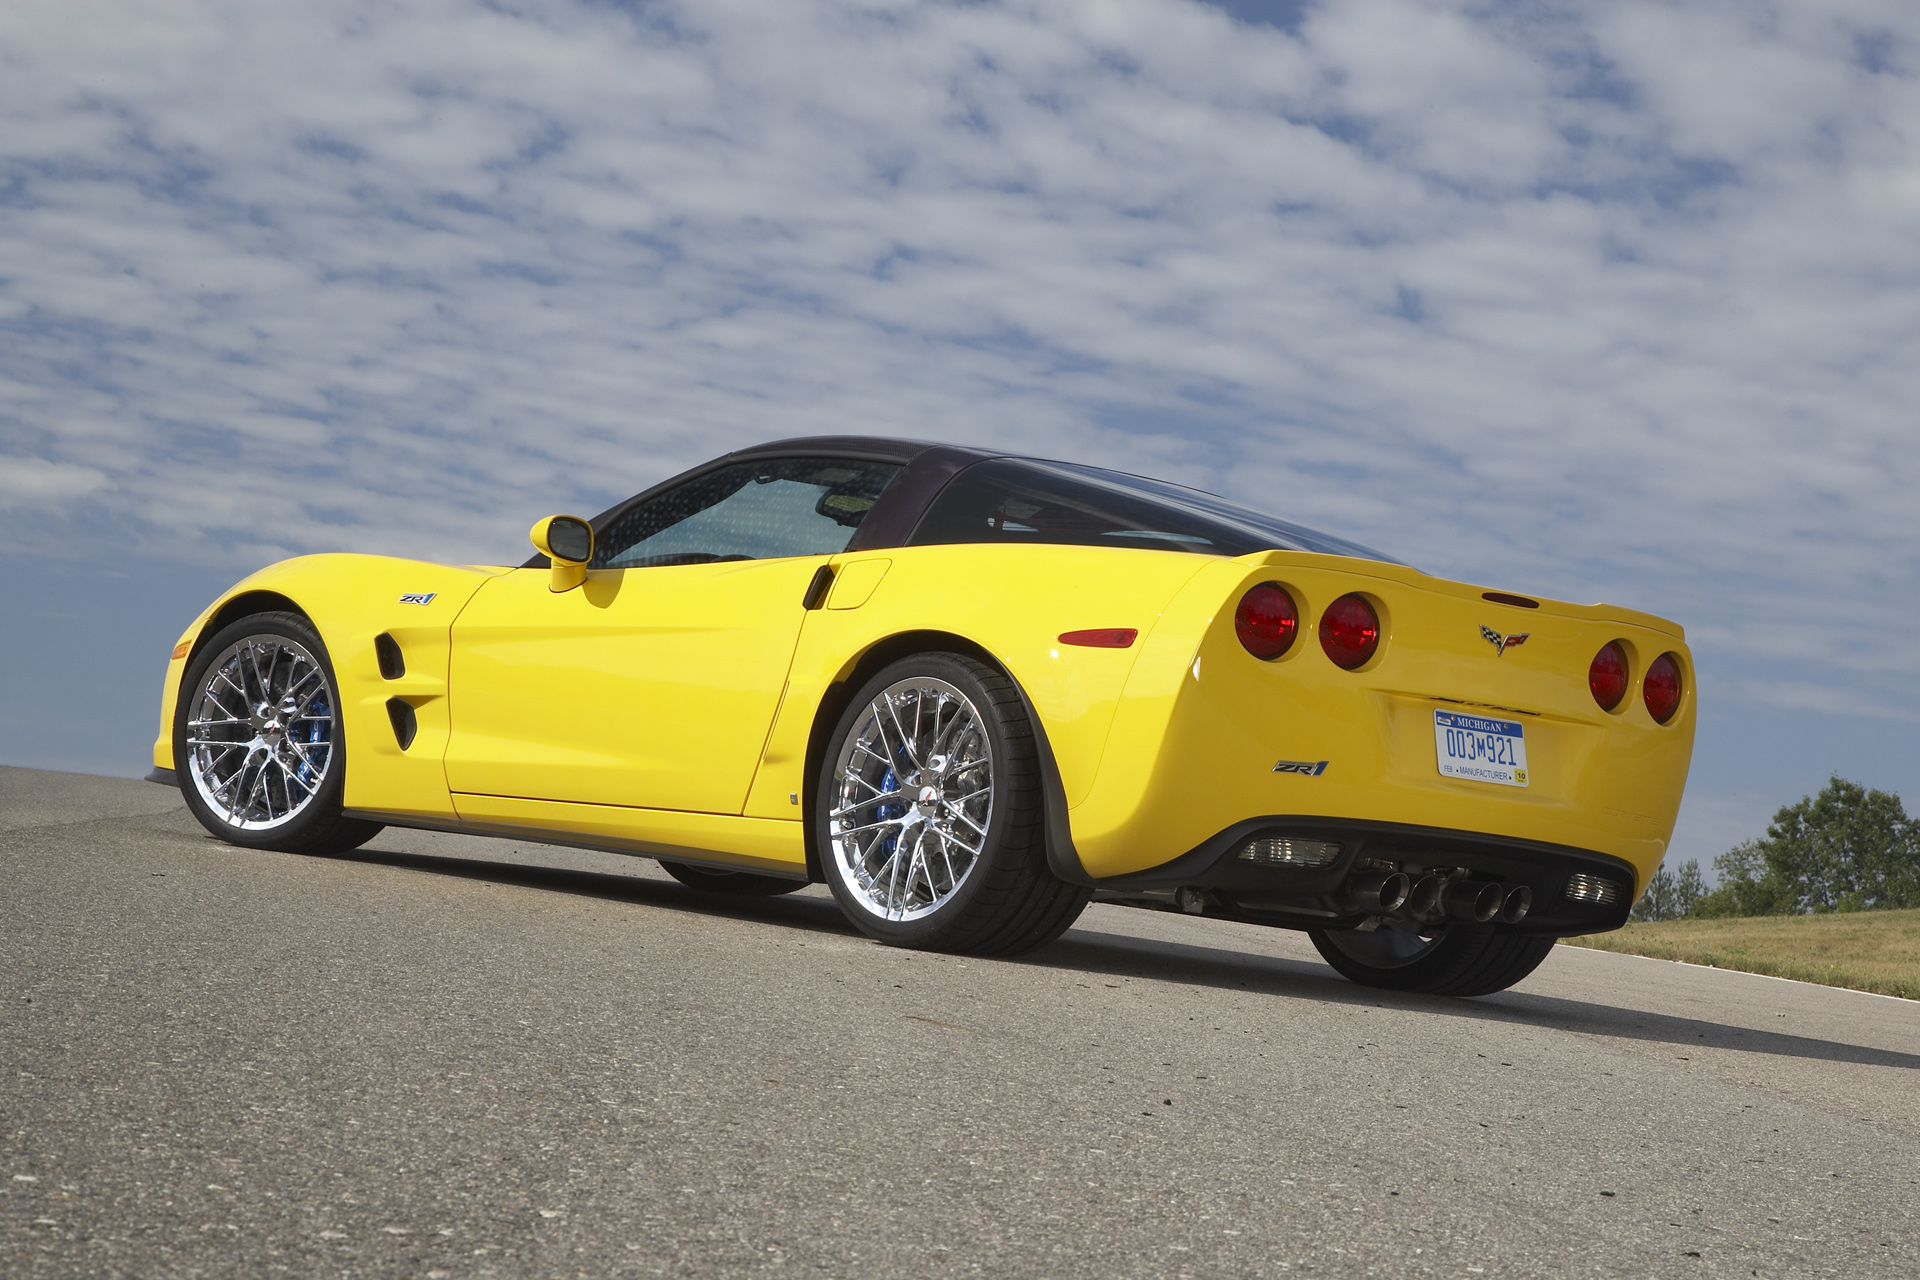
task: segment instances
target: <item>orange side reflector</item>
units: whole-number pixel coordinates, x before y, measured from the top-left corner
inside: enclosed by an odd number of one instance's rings
[[[1073,631],[1059,635],[1058,640],[1062,644],[1086,647],[1097,647],[1123,649],[1132,646],[1138,635],[1137,629],[1127,628],[1110,628]]]
[[[173,648],[171,655],[171,660],[177,660],[186,657],[191,648],[191,642],[187,641],[182,641]]]

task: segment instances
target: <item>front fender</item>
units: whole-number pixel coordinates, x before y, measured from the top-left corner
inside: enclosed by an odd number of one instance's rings
[[[360,763],[349,766],[344,801],[346,807],[428,818],[446,818],[452,814],[441,761],[449,727],[446,698],[451,623],[482,584],[505,569],[449,566],[396,558],[348,554],[323,554],[281,561],[246,577],[210,604],[182,634],[166,670],[153,762],[157,768],[176,769],[171,731],[184,672],[208,640],[228,623],[247,614],[289,608],[304,615],[325,642],[338,685],[346,758]],[[419,731],[404,751],[394,736],[385,704],[395,697],[413,707]],[[373,647],[376,635],[390,634],[404,655],[405,673],[392,681],[383,676]]]

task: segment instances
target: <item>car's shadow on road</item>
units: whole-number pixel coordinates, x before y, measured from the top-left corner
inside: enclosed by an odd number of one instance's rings
[[[1523,987],[1480,998],[1464,999],[1398,993],[1356,986],[1318,965],[1258,954],[1076,929],[1026,962],[1061,968],[1235,990],[1267,991],[1275,995],[1420,1010],[1443,1015],[1546,1027],[1604,1037],[1659,1042],[1681,1047],[1724,1049],[1865,1065],[1920,1069],[1920,1055],[1532,993]]]
[[[1007,962],[1083,973],[1099,973],[1226,990],[1266,992],[1276,996],[1420,1010],[1441,1015],[1540,1026],[1597,1036],[1876,1066],[1920,1069],[1920,1055],[1536,994],[1519,989],[1470,1000],[1399,993],[1355,986],[1321,965],[1260,954],[1075,928],[1048,948]],[[817,932],[859,937],[832,901],[811,896],[733,897],[700,892],[674,882],[605,873],[363,848],[329,858],[636,904],[683,913],[758,921]]]
[[[369,846],[338,854],[310,855],[333,861],[348,861],[424,872],[437,875],[511,885],[660,908],[683,913],[774,922],[794,927],[852,937],[860,936],[832,901],[816,897],[772,896],[733,896],[696,891],[675,881],[536,865],[383,850]]]

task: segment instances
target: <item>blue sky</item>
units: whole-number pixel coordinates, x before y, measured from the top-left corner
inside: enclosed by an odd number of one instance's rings
[[[1381,548],[1434,572],[1515,590],[1640,607],[1684,622],[1700,663],[1705,726],[1675,854],[1709,858],[1836,770],[1920,801],[1920,288],[1920,11],[1897,1],[1456,4],[1432,2],[658,3],[15,4],[0,9],[0,645],[0,761],[139,773],[165,648],[210,593],[262,563],[299,552],[345,548],[462,561],[517,560],[538,514],[591,510],[724,449],[780,435],[869,431],[1007,446],[1181,479]]]

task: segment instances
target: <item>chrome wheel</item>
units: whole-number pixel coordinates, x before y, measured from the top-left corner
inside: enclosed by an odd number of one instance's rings
[[[334,760],[338,721],[336,701],[323,666],[306,647],[282,635],[261,634],[243,637],[219,652],[207,670],[184,728],[185,765],[191,786],[214,816],[230,827],[249,832],[280,828],[305,811],[320,791]]]
[[[858,908],[886,921],[910,921],[932,914],[954,897],[983,858],[993,812],[995,772],[992,747],[979,710],[966,694],[949,682],[929,675],[908,678],[884,687],[855,718],[834,756],[827,827],[834,874]]]

